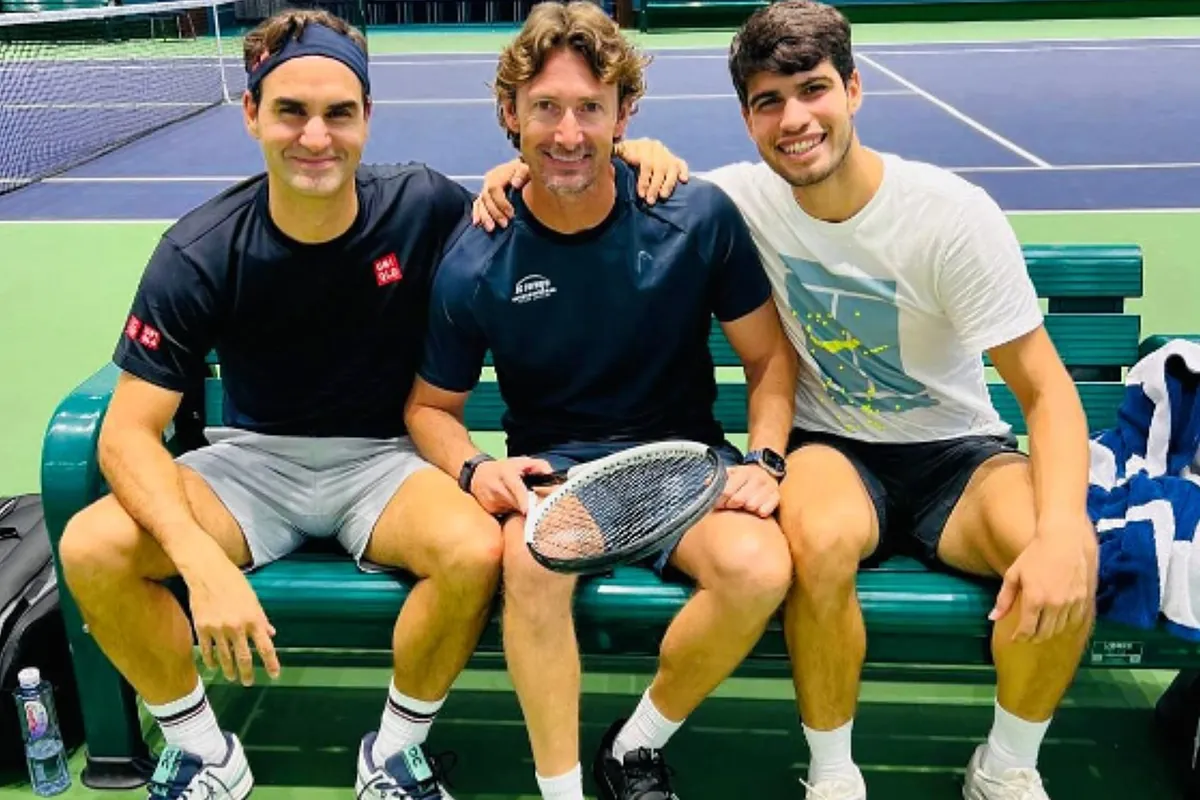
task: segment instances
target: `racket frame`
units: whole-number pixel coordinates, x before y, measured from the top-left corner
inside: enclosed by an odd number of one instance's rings
[[[524,534],[526,544],[536,562],[552,571],[567,574],[583,575],[608,572],[612,567],[641,560],[653,552],[672,549],[686,532],[711,512],[726,484],[727,476],[725,465],[716,449],[708,445],[685,440],[668,440],[634,446],[594,460],[573,466],[564,473],[560,472],[540,478],[533,476],[535,485],[559,484],[555,490],[544,498],[539,498],[534,490],[529,492],[529,511],[525,519]],[[538,552],[534,545],[534,535],[541,518],[564,497],[573,494],[577,486],[594,481],[596,477],[632,462],[654,458],[665,453],[681,451],[702,456],[712,464],[713,476],[709,483],[680,513],[676,520],[632,547],[627,547],[595,556],[567,559],[550,558]]]

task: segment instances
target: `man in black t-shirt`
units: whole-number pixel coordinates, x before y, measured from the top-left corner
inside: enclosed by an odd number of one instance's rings
[[[434,283],[426,351],[408,408],[409,427],[420,450],[493,513],[506,514],[503,631],[507,665],[525,717],[541,800],[585,800],[579,745],[580,664],[572,613],[576,579],[546,570],[533,559],[522,534],[529,503],[522,479],[528,473],[567,469],[643,443],[678,438],[704,442],[718,451],[728,467],[728,480],[718,508],[649,560],[658,571],[671,566],[695,580],[696,590],[666,631],[657,674],[629,717],[612,722],[591,762],[596,794],[602,800],[674,800],[663,750],[684,721],[748,654],[786,595],[792,571],[787,545],[774,516],[796,380],[796,357],[783,332],[759,256],[741,215],[719,188],[701,183],[680,187],[669,201],[652,206],[638,200],[634,173],[610,154],[643,90],[641,60],[610,18],[593,2],[536,4],[517,37],[501,55],[495,82],[500,120],[530,168],[532,180],[511,198],[518,211],[506,229],[492,235],[477,227],[464,232],[447,252]],[[708,338],[715,316],[743,365],[748,397],[748,451],[744,456],[727,440],[713,410],[717,387]],[[509,458],[492,461],[474,445],[463,422],[463,410],[483,368],[485,351],[490,351],[505,409]]]
[[[497,585],[501,550],[500,527],[454,480],[421,459],[407,437],[402,410],[420,355],[432,274],[442,252],[468,222],[469,193],[423,166],[359,167],[370,109],[366,51],[361,34],[325,12],[284,11],[247,36],[246,125],[262,146],[267,174],[237,185],[187,215],[165,233],[144,272],[113,359],[122,371],[99,438],[99,458],[112,493],[71,519],[60,548],[66,579],[99,646],[145,701],[167,743],[152,782],[152,797],[242,800],[254,784],[240,741],[219,728],[192,660],[192,628],[180,606],[159,581],[179,574],[187,585],[196,633],[206,664],[219,662],[227,678],[253,682],[252,645],[272,678],[280,672],[272,641],[275,631],[240,568],[258,568],[294,550],[307,537],[334,537],[356,560],[403,568],[418,579],[394,631],[394,672],[380,728],[364,737],[358,753],[357,798],[444,798],[438,766],[425,758],[423,744],[447,691],[475,647]],[[186,391],[203,384],[208,353],[216,350],[222,373],[224,427],[208,431],[210,443],[173,461],[161,439]]]

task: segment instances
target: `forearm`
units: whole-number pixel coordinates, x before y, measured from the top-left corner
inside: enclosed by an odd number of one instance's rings
[[[213,541],[200,526],[193,513],[184,488],[180,469],[157,435],[140,427],[106,432],[101,435],[98,447],[100,469],[119,503],[138,525],[154,538],[181,573],[186,573],[190,567],[205,558]]]
[[[407,426],[414,443],[424,458],[456,479],[464,463],[482,451],[471,440],[469,432],[461,420],[451,412],[435,406],[417,404],[410,407],[407,417]]]
[[[785,451],[793,420],[795,391],[798,369],[795,353],[788,345],[775,349],[769,357],[749,366],[745,369],[748,391],[748,450],[769,448],[781,454]]]
[[[1075,526],[1058,526],[1055,520],[1076,518],[1085,513],[1089,474],[1089,459],[1087,422],[1077,394],[1072,385],[1037,393],[1026,413],[1037,526],[1039,531],[1053,532],[1056,527],[1076,531]]]

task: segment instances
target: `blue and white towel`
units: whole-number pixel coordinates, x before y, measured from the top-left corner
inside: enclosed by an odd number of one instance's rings
[[[1094,436],[1090,442],[1090,482],[1087,507],[1099,535],[1098,616],[1145,629],[1154,627],[1162,614],[1170,631],[1186,639],[1200,641],[1200,390],[1200,344],[1174,340],[1140,360],[1130,371],[1116,427]]]

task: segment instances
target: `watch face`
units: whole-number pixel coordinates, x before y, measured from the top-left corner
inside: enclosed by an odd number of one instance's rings
[[[786,461],[778,454],[770,450],[763,450],[762,455],[763,463],[771,470],[777,473],[783,473],[786,468]]]

